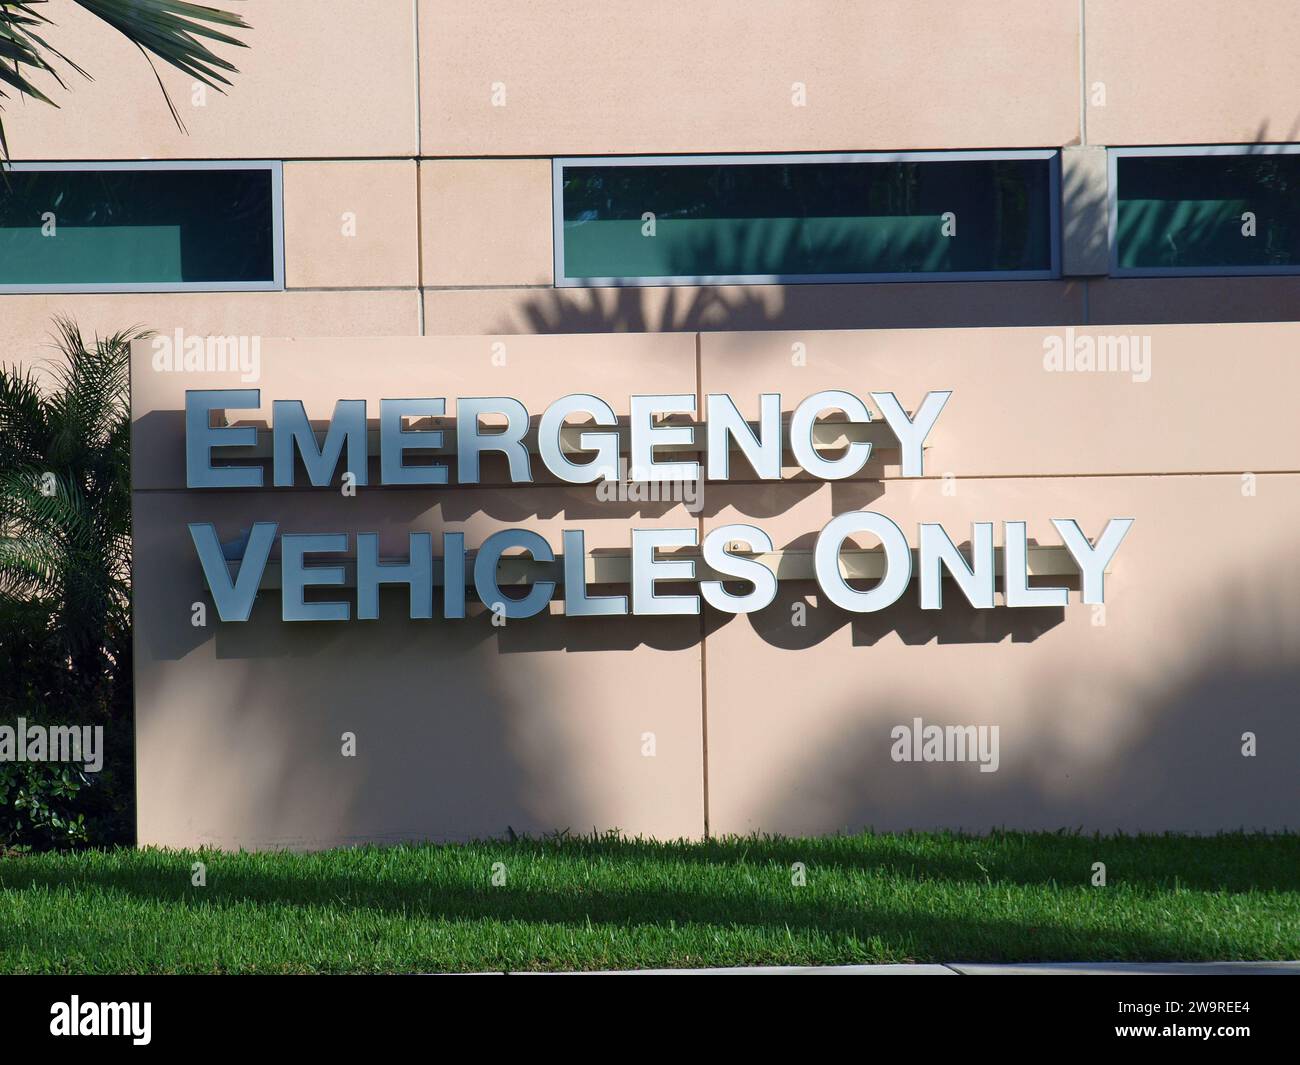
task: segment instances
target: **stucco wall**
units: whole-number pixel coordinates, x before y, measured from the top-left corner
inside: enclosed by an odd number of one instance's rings
[[[1298,136],[1291,49],[1296,12],[1289,0],[1264,0],[1227,10],[1213,0],[1008,0],[955,5],[937,0],[671,2],[613,6],[588,0],[451,4],[416,0],[246,0],[249,49],[227,50],[240,71],[228,93],[198,93],[183,74],[159,68],[188,132],[174,125],[147,62],[69,0],[51,0],[49,40],[88,67],[94,83],[72,76],[56,110],[30,101],[5,108],[6,131],[15,160],[251,158],[285,161],[286,293],[269,304],[259,293],[169,297],[0,295],[0,340],[24,358],[46,334],[49,312],[61,309],[107,330],[137,323],[198,333],[220,318],[226,331],[268,336],[916,327],[1287,320],[1300,296],[1300,279],[1066,279],[1037,282],[558,291],[552,285],[550,158],[566,154],[688,153],[966,149],[1283,141]],[[1065,190],[1080,212],[1105,191],[1103,187]],[[792,103],[796,81],[807,88],[805,107]],[[342,236],[343,215],[354,217],[356,237]]]

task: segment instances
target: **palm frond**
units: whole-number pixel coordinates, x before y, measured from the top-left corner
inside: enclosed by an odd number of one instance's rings
[[[220,90],[220,84],[231,84],[220,71],[237,72],[237,68],[209,49],[199,38],[203,37],[226,45],[247,47],[241,40],[212,28],[209,23],[244,29],[249,28],[241,17],[212,7],[174,0],[73,0],[79,5],[111,25],[136,45],[208,85]]]
[[[211,6],[178,0],[72,0],[78,5],[115,29],[138,48],[152,67],[162,95],[179,129],[186,128],[152,61],[155,57],[219,92],[232,83],[226,75],[238,73],[237,68],[210,48],[207,42],[232,47],[247,47],[246,43],[224,30],[251,29],[241,16]],[[36,7],[45,0],[26,0],[22,2],[0,2],[0,113],[10,96],[5,87],[21,95],[58,107],[33,79],[49,75],[63,90],[67,88],[56,67],[55,59],[90,81],[92,75],[49,43],[43,35],[45,27],[54,23]],[[0,120],[0,164],[10,156],[3,124]]]
[[[42,391],[33,372],[0,364],[0,468],[13,468],[34,461],[46,453],[51,430]]]
[[[148,337],[147,330],[131,330],[87,344],[76,325],[66,318],[55,319],[58,346],[66,358],[55,372],[58,388],[51,400],[51,408],[59,429],[54,438],[53,462],[64,463],[91,446],[97,448],[107,441],[115,423],[129,409],[129,347],[132,340]]]
[[[40,381],[24,369],[0,367],[0,622],[35,613],[51,617],[62,645],[72,653],[101,649],[114,631],[126,623],[130,573],[129,407],[128,374],[130,341],[149,336],[145,330],[131,329],[87,342],[73,322],[59,318],[55,324],[62,364]]]

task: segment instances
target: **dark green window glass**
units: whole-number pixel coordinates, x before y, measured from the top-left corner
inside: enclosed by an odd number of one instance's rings
[[[993,275],[1026,273],[1049,277],[1052,270],[1052,158],[1033,158],[888,161],[593,165],[563,165],[563,279],[678,279],[738,277],[817,280],[864,275]]]
[[[0,286],[129,286],[275,283],[275,221],[273,206],[273,172],[269,169],[12,170],[0,175]]]
[[[1120,270],[1178,270],[1200,272],[1300,268],[1300,154],[1247,154],[1243,155],[1202,155],[1116,156],[1116,251]]]

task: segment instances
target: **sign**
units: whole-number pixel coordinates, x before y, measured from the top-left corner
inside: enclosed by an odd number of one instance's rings
[[[561,551],[532,529],[514,527],[491,534],[470,557],[462,533],[444,533],[436,553],[432,533],[410,532],[405,559],[380,559],[377,534],[313,533],[282,531],[278,522],[255,522],[234,571],[212,523],[192,522],[188,528],[221,621],[247,622],[277,541],[280,547],[282,618],[286,622],[378,619],[381,585],[407,586],[412,620],[434,617],[434,587],[441,587],[441,617],[465,618],[468,590],[505,618],[527,618],[548,609],[560,586],[567,616],[699,615],[702,600],[719,611],[738,614],[763,610],[776,598],[778,576],[772,540],[758,525],[731,523],[702,532],[697,526],[630,530],[628,594],[593,594],[583,530],[563,530]],[[976,609],[995,608],[995,576],[1001,572],[1005,605],[1012,608],[1065,607],[1069,588],[1031,586],[1027,522],[1004,520],[1001,549],[995,547],[993,521],[972,522],[966,554],[940,523],[919,523],[915,550],[898,524],[879,511],[855,510],[835,516],[819,531],[810,572],[829,601],[855,614],[880,611],[897,602],[917,576],[921,609],[940,610],[945,573]],[[784,424],[780,393],[762,394],[757,428],[745,420],[729,394],[707,394],[704,424],[663,422],[663,416],[696,415],[694,394],[633,395],[626,429],[633,481],[654,484],[729,480],[731,449],[740,451],[760,480],[780,481],[785,449],[805,472],[826,482],[851,478],[868,462],[874,443],[846,436],[836,455],[827,454],[818,430],[869,425],[875,418],[864,401],[846,390],[823,390],[806,397]],[[623,435],[612,407],[598,396],[576,392],[553,401],[540,416],[535,436],[525,404],[508,397],[459,398],[455,410],[455,484],[478,485],[483,453],[505,456],[511,483],[534,483],[534,457],[557,480],[575,485],[618,480]],[[338,400],[324,438],[319,440],[299,399],[276,399],[272,403],[271,471],[274,488],[294,488],[299,458],[312,487],[329,487],[342,461],[345,490],[368,487],[373,445],[365,400]],[[261,465],[213,465],[214,457],[232,458],[228,449],[257,449],[257,430],[251,426],[213,426],[213,413],[260,408],[260,388],[187,390],[185,416],[185,481],[190,489],[264,488]],[[415,427],[413,420],[445,417],[445,398],[381,399],[376,453],[381,484],[436,488],[452,483],[445,427]],[[1084,604],[1105,603],[1105,574],[1134,520],[1113,517],[1092,541],[1072,518],[1051,519],[1077,570]],[[925,444],[952,392],[930,390],[910,416],[892,392],[869,393],[900,450],[902,478],[923,477]],[[870,589],[857,586],[843,568],[846,541],[863,535],[879,542],[878,580]],[[502,588],[500,565],[511,551],[523,551],[538,568],[521,596]],[[308,599],[308,589],[348,587],[348,567],[338,561],[351,552],[355,599]],[[820,421],[827,410],[843,412],[845,422]],[[660,590],[685,581],[698,591]],[[671,456],[702,451],[704,462]],[[579,414],[591,420],[578,427],[567,423]],[[422,452],[428,461],[407,463],[407,456]]]

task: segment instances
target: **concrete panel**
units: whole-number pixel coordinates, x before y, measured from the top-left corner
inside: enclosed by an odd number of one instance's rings
[[[851,4],[802,0],[734,0],[705,4],[666,0],[622,6],[575,0],[538,5],[519,0],[491,0],[467,6],[423,1],[419,4],[423,155],[510,155],[1058,146],[1079,140],[1079,9],[1075,0],[1003,0],[997,4],[957,5],[939,0],[874,0]],[[804,86],[806,104],[798,103],[796,84]]]
[[[1300,132],[1300,110],[1294,89],[1300,77],[1300,58],[1293,45],[1300,31],[1300,9],[1290,0],[1256,0],[1249,4],[1226,5],[1216,0],[1087,0],[1085,82],[1090,97],[1099,82],[1105,87],[1104,107],[1090,101],[1086,115],[1088,143],[1105,145],[1226,143],[1294,140]]]
[[[1239,476],[961,480],[953,497],[937,481],[886,482],[879,492],[854,495],[856,486],[825,486],[807,496],[797,484],[764,489],[772,516],[759,521],[779,543],[858,505],[889,514],[913,539],[918,521],[940,521],[955,539],[969,539],[970,522],[1012,520],[1028,520],[1031,540],[1058,543],[1049,517],[1074,517],[1094,536],[1113,515],[1137,518],[1108,575],[1105,612],[1072,599],[1067,608],[973,610],[951,584],[940,612],[919,610],[915,582],[898,603],[876,614],[850,615],[826,602],[814,585],[782,585],[776,602],[763,612],[733,619],[710,614],[706,651],[710,824],[715,833],[825,833],[844,830],[1081,828],[1086,831],[1195,831],[1295,828],[1294,756],[1300,741],[1293,696],[1300,681],[1300,607],[1291,591],[1300,579],[1293,535],[1300,520],[1300,476],[1263,475],[1256,496],[1244,496]],[[893,728],[922,724],[999,727],[999,767],[989,773],[970,763],[892,761]],[[706,491],[705,527],[752,514],[753,499],[742,486]],[[1249,730],[1262,739],[1257,757],[1242,757],[1242,734]]]
[[[284,168],[286,286],[292,288],[315,287],[345,288],[387,286],[413,286],[418,284],[418,213],[415,163],[411,161],[371,161],[358,162],[288,163]]]
[[[200,107],[190,78],[159,61],[156,67],[189,133],[179,131],[160,92],[153,69],[139,51],[98,18],[64,0],[41,11],[58,24],[43,36],[94,76],[93,83],[63,70],[71,91],[49,90],[59,109],[28,101],[5,111],[6,131],[14,159],[136,159],[275,158],[415,155],[417,151],[414,22],[412,4],[399,0],[362,5],[353,0],[247,0],[236,7],[252,28],[240,36],[250,47],[215,49],[241,70],[224,95],[208,90]]]
[[[1084,321],[1082,284],[1068,281],[1004,282],[960,283],[888,283],[869,285],[777,285],[645,288],[426,290],[424,295],[428,333],[524,333],[651,332],[691,330],[858,329],[1080,324]]]
[[[464,159],[460,160],[423,160],[420,165],[421,195],[421,235],[423,243],[423,284],[431,286],[508,285],[549,285],[553,283],[551,161],[542,159],[504,160]]]
[[[1300,368],[1291,354],[1300,343],[1300,323],[1101,329],[901,330],[818,332],[701,333],[702,391],[733,393],[743,412],[756,418],[759,392],[782,392],[784,411],[818,390],[842,388],[864,397],[868,391],[895,391],[907,410],[914,410],[928,390],[950,389],[954,392],[931,435],[924,463],[928,477],[1027,476],[1139,473],[1274,471],[1300,471],[1300,435],[1295,434],[1290,407]],[[1114,335],[1150,345],[1149,380],[1134,380],[1135,362],[1129,372],[1057,371],[1046,369],[1047,342],[1054,336],[1062,344]],[[805,365],[794,362],[800,344]]]
[[[187,335],[252,336],[356,336],[411,335],[419,333],[418,290],[403,291],[342,290],[323,292],[176,293],[0,295],[0,350],[19,360],[47,355],[55,314],[71,316],[87,336],[106,335],[139,325],[170,336],[179,328]]]
[[[382,595],[379,621],[292,625],[280,621],[279,595],[264,592],[247,623],[191,626],[192,603],[206,600],[186,521],[213,521],[226,537],[258,520],[280,522],[284,531],[380,531],[384,550],[405,550],[406,531],[463,531],[471,548],[503,525],[527,524],[558,545],[568,498],[584,503],[578,489],[499,495],[469,489],[447,492],[363,491],[353,500],[332,491],[239,494],[135,492],[135,662],[139,840],[143,845],[318,848],[367,841],[464,839],[518,832],[607,829],[665,837],[698,837],[703,830],[698,617],[658,619],[650,627],[630,619],[567,619],[557,613],[493,626],[491,614],[475,606],[464,621],[410,621],[403,592]],[[616,509],[606,518],[584,511],[583,525],[596,548],[625,543],[627,518]],[[355,733],[357,757],[341,757],[343,732]],[[690,524],[681,511],[644,524]],[[642,756],[645,732],[655,735],[655,756]]]
[[[1099,278],[1088,283],[1089,322],[1098,325],[1113,323],[1192,323],[1281,322],[1294,320],[1300,301],[1300,277],[1275,276],[1269,277],[1144,278]]]

